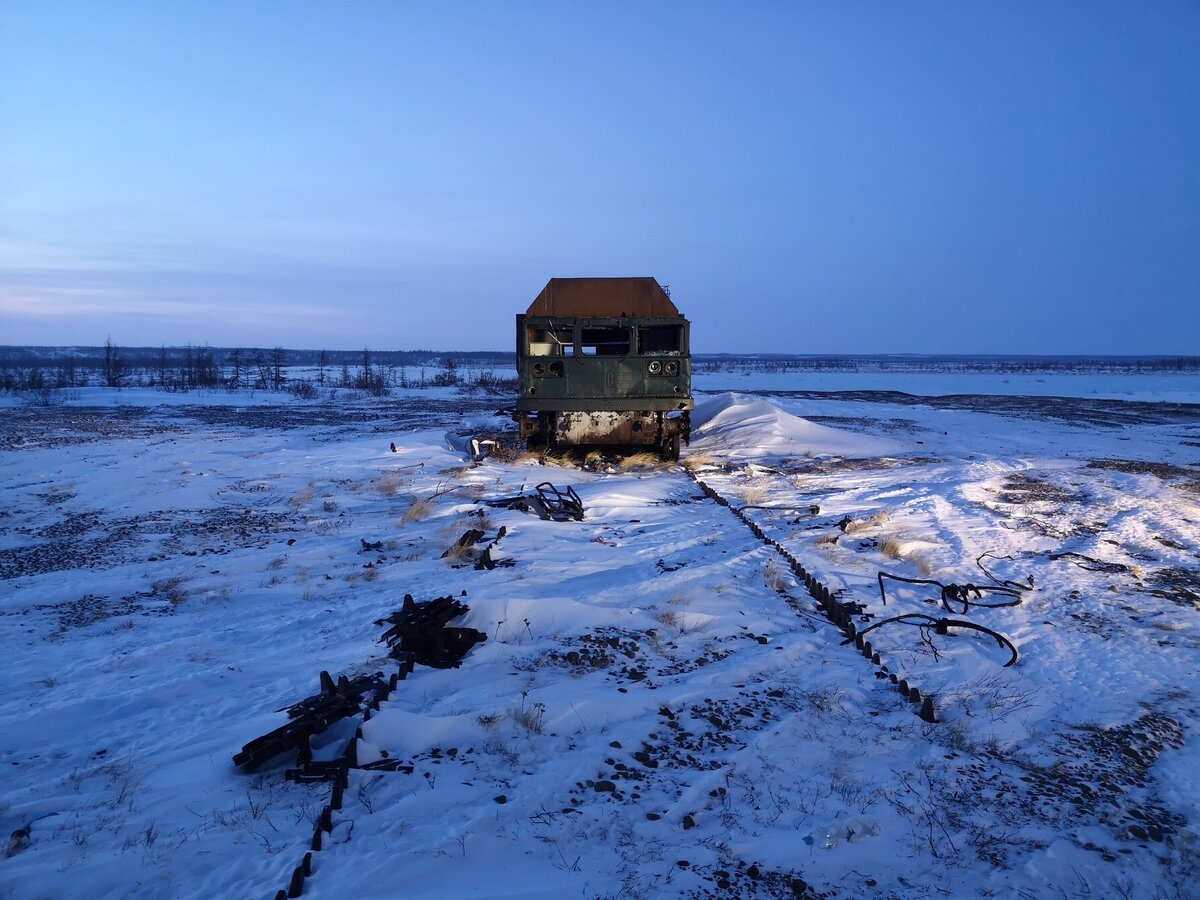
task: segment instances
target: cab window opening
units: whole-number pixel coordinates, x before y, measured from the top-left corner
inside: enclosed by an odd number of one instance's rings
[[[573,348],[573,329],[554,329],[553,327],[527,326],[526,331],[528,356],[557,356],[570,355]]]
[[[639,353],[644,355],[667,354],[679,354],[682,350],[682,327],[677,325],[644,325],[638,327],[638,343]]]
[[[583,355],[596,356],[624,356],[629,355],[631,348],[631,336],[628,328],[620,327],[585,327],[581,329],[580,342],[580,351]]]

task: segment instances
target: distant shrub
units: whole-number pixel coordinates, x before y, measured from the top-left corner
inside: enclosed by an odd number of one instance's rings
[[[28,406],[41,407],[52,407],[61,406],[65,399],[60,391],[47,387],[37,389],[21,390],[18,395],[22,403]]]
[[[317,399],[318,393],[317,387],[310,380],[299,380],[290,382],[287,387],[288,392],[298,399],[309,400]]]

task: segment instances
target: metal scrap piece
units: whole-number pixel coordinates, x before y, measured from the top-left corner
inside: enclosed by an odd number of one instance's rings
[[[266,760],[293,748],[298,751],[301,762],[306,763],[312,761],[311,738],[324,731],[334,723],[359,712],[364,702],[384,685],[382,672],[349,680],[343,674],[335,684],[328,672],[322,671],[320,675],[321,692],[277,711],[286,711],[292,721],[245,744],[240,752],[234,755],[233,763],[251,773]]]
[[[474,645],[486,641],[488,635],[475,629],[447,626],[450,621],[468,612],[470,608],[453,597],[444,597],[418,603],[407,593],[401,609],[380,620],[376,624],[390,623],[391,627],[379,639],[391,648],[390,655],[411,654],[417,663],[437,668],[457,668]]]

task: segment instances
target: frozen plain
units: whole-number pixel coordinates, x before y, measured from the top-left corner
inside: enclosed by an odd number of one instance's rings
[[[0,897],[274,897],[302,856],[329,788],[283,781],[284,758],[249,776],[232,768],[231,754],[284,719],[276,710],[317,690],[317,673],[391,672],[373,623],[402,599],[466,594],[467,624],[489,634],[457,671],[418,669],[364,727],[363,761],[386,753],[413,766],[412,774],[356,772],[305,897],[619,897],[685,896],[998,897],[1196,897],[1200,798],[1196,684],[1200,641],[1200,411],[1195,381],[1036,379],[1038,387],[962,381],[926,393],[1022,395],[918,401],[884,395],[814,395],[798,377],[724,374],[702,378],[698,426],[680,467],[589,472],[530,461],[469,463],[446,442],[448,428],[494,428],[497,399],[423,390],[379,401],[341,397],[333,405],[245,395],[86,391],[63,408],[0,408],[0,608],[6,692],[0,704],[0,828],[30,832],[0,863]],[[970,607],[965,617],[1007,636],[1022,654],[1016,666],[987,635],[941,635],[895,622],[870,634],[883,660],[936,698],[940,722],[929,725],[823,617],[779,557],[727,510],[704,498],[688,471],[727,497],[841,597],[864,605],[861,628],[900,613],[939,614],[936,591],[890,582],[885,606],[877,573],[984,585],[996,580],[1031,586],[1012,607]],[[583,523],[547,523],[519,511],[488,509],[485,526],[509,530],[499,547],[513,565],[482,572],[438,558],[466,528],[479,526],[480,500],[519,492],[543,480],[576,486],[588,510]],[[363,554],[360,541],[383,541],[383,551]]]

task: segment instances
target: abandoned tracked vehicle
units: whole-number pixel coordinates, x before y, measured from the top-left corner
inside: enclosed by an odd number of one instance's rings
[[[531,446],[574,447],[598,445],[648,448],[667,458],[678,458],[681,441],[686,443],[690,437],[691,379],[689,324],[654,277],[636,278],[552,278],[525,312],[516,316],[517,362],[520,390],[514,416],[523,439]]]

